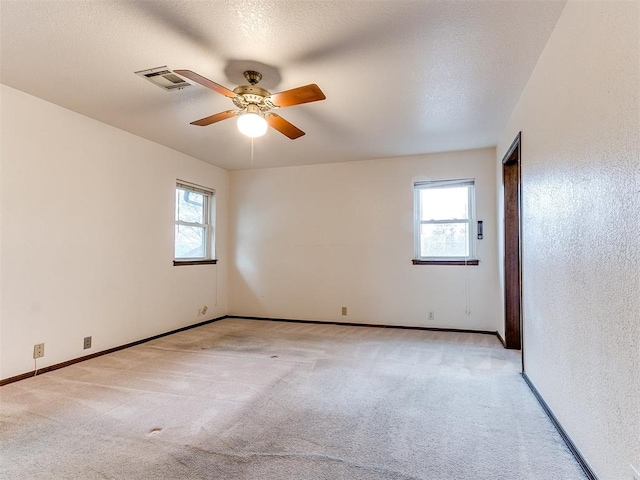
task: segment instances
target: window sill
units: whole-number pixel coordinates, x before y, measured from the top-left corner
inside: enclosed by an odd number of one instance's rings
[[[217,264],[217,260],[215,259],[211,259],[209,260],[188,260],[180,261],[174,260],[173,263],[174,266],[201,265],[206,265]]]
[[[479,265],[479,260],[475,259],[467,260],[421,260],[413,259],[412,261],[413,265],[438,265],[461,266],[475,266]]]

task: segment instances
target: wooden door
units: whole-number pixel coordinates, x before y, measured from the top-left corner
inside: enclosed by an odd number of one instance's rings
[[[521,274],[521,187],[520,172],[520,150],[521,134],[519,133],[503,160],[504,215],[504,244],[505,250],[504,263],[505,331],[505,347],[511,349],[521,349],[522,343]]]

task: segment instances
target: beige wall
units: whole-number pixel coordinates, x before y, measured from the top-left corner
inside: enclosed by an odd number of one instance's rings
[[[497,327],[496,305],[498,300],[495,233],[495,148],[478,150],[359,162],[231,172],[230,237],[232,264],[230,275],[230,314],[266,317],[458,328],[496,331]],[[413,266],[413,182],[418,180],[466,177],[476,178],[477,217],[485,222],[485,240],[479,242],[480,265],[476,267],[439,266]],[[435,321],[428,321],[428,311],[435,311]],[[341,316],[341,306],[348,307],[348,316]]]
[[[1,172],[1,202],[0,277],[1,281],[0,328],[1,348],[0,379],[34,370],[33,344],[45,342],[45,357],[37,361],[39,368],[226,314],[227,310],[227,246],[226,237],[228,186],[228,172],[166,148],[2,85],[0,90],[2,103]],[[216,266],[173,267],[173,222],[175,181],[177,177],[216,189],[218,218],[217,249],[221,263]],[[93,349],[83,350],[84,336],[93,336]],[[203,305],[210,307],[205,317],[198,317],[198,310]]]
[[[524,349],[526,371],[575,443],[602,480],[630,479],[629,463],[640,465],[640,184],[639,61],[639,2],[597,2],[569,1],[497,148],[497,157],[500,161],[519,129],[522,133]]]

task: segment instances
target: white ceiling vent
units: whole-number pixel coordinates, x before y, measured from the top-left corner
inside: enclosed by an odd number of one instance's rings
[[[169,91],[179,90],[186,87],[190,86],[192,85],[183,78],[175,73],[166,66],[164,66],[136,72],[134,73],[158,86],[164,90]]]

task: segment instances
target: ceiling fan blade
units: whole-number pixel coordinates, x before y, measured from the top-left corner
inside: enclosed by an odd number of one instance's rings
[[[188,70],[174,70],[174,72],[178,74],[204,86],[218,93],[230,98],[234,98],[238,95],[231,90],[208,79],[192,71]]]
[[[238,115],[239,111],[232,110],[222,112],[191,122],[191,125],[205,126],[227,119]]]
[[[276,114],[272,113],[267,113],[265,117],[269,125],[276,130],[293,140],[305,135],[305,133],[283,118]]]
[[[270,97],[271,102],[278,107],[285,107],[327,99],[317,84],[310,84],[308,85],[285,91],[273,94]]]

